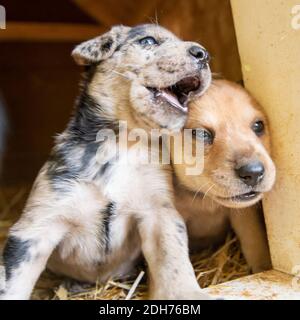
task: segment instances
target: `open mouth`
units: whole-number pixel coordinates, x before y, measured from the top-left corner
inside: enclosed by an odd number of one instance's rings
[[[184,113],[187,113],[188,109],[187,103],[190,93],[198,91],[201,85],[201,79],[197,76],[191,76],[182,79],[173,85],[166,88],[159,88],[161,89],[151,87],[147,87],[148,90],[152,92],[156,100],[166,102],[175,108],[179,110]]]
[[[259,192],[251,191],[251,192],[235,196],[228,198],[220,198],[223,200],[230,200],[236,202],[243,202],[250,201],[258,197],[260,194]]]

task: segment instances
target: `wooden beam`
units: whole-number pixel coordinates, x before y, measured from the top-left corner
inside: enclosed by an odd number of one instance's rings
[[[144,1],[136,0],[125,1],[115,0],[73,0],[73,2],[81,8],[85,12],[91,17],[100,23],[109,26],[117,24],[133,25],[138,24],[144,22],[150,22],[150,18],[155,18],[155,10],[161,0]]]
[[[86,24],[77,24],[55,23],[45,23],[23,22],[8,22],[5,30],[0,30],[0,42],[9,41],[34,41],[39,42],[50,41],[57,42],[64,41],[77,42],[92,38],[105,32],[107,30],[101,26],[97,26]]]
[[[206,288],[204,291],[215,298],[223,298],[226,300],[299,300],[300,296],[299,279],[274,270],[252,275],[228,282]]]
[[[73,0],[74,3],[83,11],[98,22],[107,26],[120,23],[120,16],[115,12],[119,9],[110,7],[106,1],[84,0]],[[122,5],[120,4],[116,6],[119,7]]]

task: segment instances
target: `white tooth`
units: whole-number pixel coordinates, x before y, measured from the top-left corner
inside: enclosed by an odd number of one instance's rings
[[[180,110],[185,113],[187,112],[188,108],[185,106],[181,105],[181,104],[177,98],[177,96],[166,89],[167,90],[162,90],[155,92],[155,97],[158,98],[162,98],[165,100],[174,107]]]
[[[176,105],[180,105],[179,104],[177,97],[176,97],[171,94],[167,92],[163,91],[162,93],[162,97],[163,96],[171,103]]]

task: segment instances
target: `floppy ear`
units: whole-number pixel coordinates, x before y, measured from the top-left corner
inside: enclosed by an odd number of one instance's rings
[[[108,58],[113,54],[116,49],[125,39],[128,33],[131,28],[120,25],[121,26],[115,26],[108,32],[102,35],[92,39],[84,42],[75,47],[76,48],[72,51],[72,55],[77,64],[82,65],[90,65],[94,63],[97,63]]]

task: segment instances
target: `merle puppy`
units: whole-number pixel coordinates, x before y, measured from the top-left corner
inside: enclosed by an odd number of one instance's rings
[[[156,25],[144,25],[131,28],[117,25],[104,35],[83,43],[76,47],[72,54],[78,64],[86,67],[85,77],[75,111],[65,131],[57,137],[51,156],[38,175],[21,218],[10,230],[4,254],[6,274],[6,286],[1,299],[28,299],[36,281],[47,265],[53,271],[79,280],[93,282],[128,273],[142,252],[149,265],[150,297],[157,299],[206,299],[198,285],[189,259],[186,230],[183,219],[174,206],[171,173],[168,165],[143,164],[135,160],[136,154],[132,144],[122,144],[116,155],[113,138],[101,139],[103,132],[109,137],[119,134],[118,120],[125,120],[128,130],[139,127],[147,130],[164,128],[170,132],[179,131],[185,123],[188,109],[187,104],[194,96],[200,95],[208,88],[211,78],[207,51],[197,43],[182,41],[165,29]],[[141,149],[141,156],[146,158],[149,152],[147,143]]]

